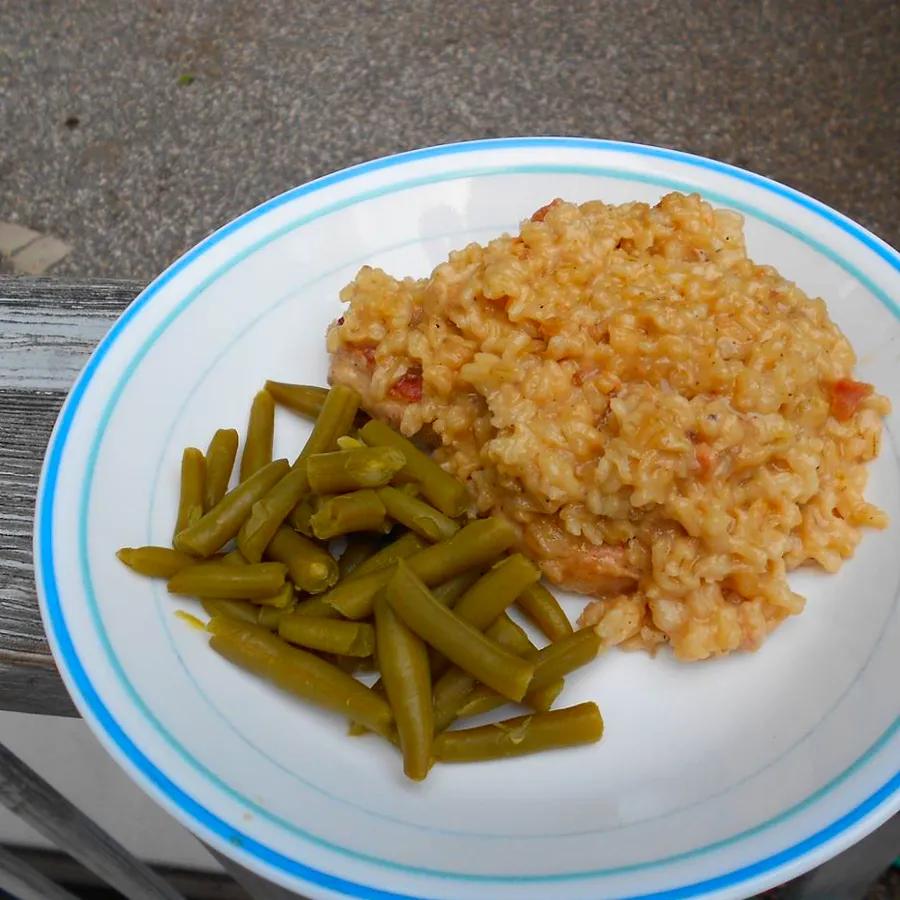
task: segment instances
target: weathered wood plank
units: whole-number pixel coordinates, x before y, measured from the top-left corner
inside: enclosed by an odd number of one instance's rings
[[[44,278],[14,278],[0,276],[0,425],[0,708],[26,712],[60,715],[77,714],[58,675],[43,633],[35,592],[32,559],[32,532],[35,498],[43,457],[52,427],[70,385],[98,341],[141,289],[140,283],[117,281],[74,282]]]
[[[183,900],[182,896],[158,875],[136,858],[79,810],[61,794],[4,746],[0,743],[0,802],[60,848],[71,855],[109,884],[133,900]]]
[[[19,900],[78,900],[75,896],[52,882],[39,872],[0,845],[0,891],[8,892],[8,895]]]
[[[119,281],[73,282],[42,278],[31,279],[0,277],[0,363],[0,388],[51,390],[67,390],[83,365],[86,358],[122,311],[143,287],[139,283]]]
[[[17,858],[55,883],[68,886],[72,890],[77,891],[79,896],[96,896],[106,897],[109,892],[96,876],[74,859],[58,850],[19,845],[7,847]],[[192,900],[248,900],[248,894],[225,873],[202,871],[153,863],[151,868],[181,893]]]

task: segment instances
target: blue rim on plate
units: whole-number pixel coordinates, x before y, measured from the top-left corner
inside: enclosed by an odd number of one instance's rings
[[[103,703],[78,658],[62,612],[53,558],[53,513],[59,468],[71,425],[84,394],[103,358],[136,314],[149,303],[153,296],[183,269],[223,239],[273,209],[302,196],[373,171],[419,159],[483,149],[505,149],[540,146],[609,150],[679,162],[724,174],[787,199],[826,220],[900,271],[900,254],[841,214],[790,188],[732,166],[676,151],[617,142],[575,138],[515,138],[461,143],[417,150],[369,162],[329,175],[271,199],[215,232],[167,269],[129,306],[91,357],[72,390],[54,429],[42,474],[35,532],[35,554],[44,620],[65,679],[79,709],[98,725],[134,770],[185,815],[226,842],[239,845],[244,852],[289,875],[353,896],[382,898],[406,896],[363,885],[318,870],[283,855],[248,837],[207,810],[169,779],[140,752]],[[671,898],[694,896],[736,886],[799,859],[836,838],[900,793],[900,770],[879,789],[839,819],[804,840],[780,852],[720,876],[640,897]],[[899,716],[885,734],[843,773],[794,808],[757,827],[716,844],[673,857],[678,860],[722,846],[781,821],[843,781],[892,736],[900,724]],[[538,876],[475,876],[426,870],[428,874],[463,880],[492,882],[556,881],[603,875],[604,871]],[[836,260],[863,284],[899,319],[900,307],[845,261]],[[779,222],[775,223],[834,259],[834,255],[816,241]],[[411,868],[365,857],[369,861],[414,872]],[[646,863],[659,866],[673,858]],[[640,176],[630,172],[627,176],[640,181]]]

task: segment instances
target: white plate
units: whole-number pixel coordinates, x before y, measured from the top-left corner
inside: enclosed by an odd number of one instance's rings
[[[900,807],[899,657],[900,505],[896,414],[891,417],[867,493],[893,516],[890,530],[866,534],[855,557],[835,576],[806,572],[793,580],[809,600],[806,612],[782,626],[759,652],[693,665],[614,652],[570,680],[565,701],[599,700],[608,730],[600,745],[502,763],[437,768],[423,785],[405,782],[392,749],[372,739],[348,739],[343,725],[229,666],[208,650],[203,635],[172,615],[178,606],[159,585],[132,575],[112,555],[117,546],[169,541],[181,447],[204,444],[217,426],[243,427],[250,399],[265,378],[322,384],[326,375],[325,326],[339,312],[338,291],[365,262],[398,274],[424,274],[453,248],[509,230],[550,198],[653,201],[669,190],[693,191],[745,215],[749,251],[755,260],[773,264],[811,295],[821,295],[860,355],[859,376],[900,400],[900,256],[840,214],[788,188],[730,166],[667,150],[599,141],[548,138],[487,141],[421,150],[357,166],[288,192],[235,220],[186,254],[134,300],[91,358],[60,415],[46,457],[38,503],[34,557],[43,618],[58,666],[80,711],[106,748],[145,790],[205,841],[266,877],[314,897],[549,898],[745,896],[800,873],[858,840]],[[285,414],[277,422],[277,442],[285,456],[298,446],[305,427]]]

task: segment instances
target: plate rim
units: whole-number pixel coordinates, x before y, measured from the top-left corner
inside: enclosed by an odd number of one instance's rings
[[[45,564],[49,562],[52,588],[58,592],[53,566],[53,542],[41,538],[49,522],[48,537],[52,537],[53,492],[70,425],[98,365],[127,324],[161,288],[207,250],[258,217],[298,197],[369,172],[424,158],[473,151],[549,146],[618,151],[666,159],[729,175],[792,201],[832,223],[900,272],[900,255],[884,241],[844,215],[794,189],[734,166],[680,151],[624,142],[572,137],[523,137],[490,139],[439,145],[387,156],[342,169],[279,194],[230,221],[189,250],[154,279],[125,310],[89,358],[62,407],[48,443],[38,489],[34,533],[35,570],[40,608],[48,640],[70,695],[102,744],[143,788],[169,809],[173,805],[196,829],[209,830],[188,807],[201,805],[175,784],[146,757],[123,730],[95,692],[93,702],[84,695],[68,665],[70,661],[58,642],[57,626],[67,630],[60,606],[56,617],[50,611],[44,580]],[[833,823],[803,841],[754,864],[696,884],[644,896],[663,897],[684,896],[683,890],[704,886],[703,893],[726,888],[736,888],[811,857],[817,851],[829,855],[843,848],[824,846],[840,838],[845,847],[878,825],[879,812],[890,815],[890,800],[900,800],[900,770],[881,789]],[[306,875],[279,869],[292,880],[319,875],[314,881],[323,887],[340,890],[353,889],[353,896],[402,897],[365,885],[352,883],[295,860],[288,860],[308,871]],[[107,716],[147,768],[156,772],[158,780],[144,770],[102,721]],[[835,780],[841,780],[889,735],[890,729]],[[499,876],[495,881],[519,881],[523,878]],[[171,785],[172,793],[163,792],[158,781]],[[200,807],[207,818],[218,819],[215,814]],[[71,657],[80,664],[76,650],[71,646]],[[446,873],[467,881],[470,875]],[[238,829],[220,819],[229,832]],[[89,676],[83,673],[87,686],[93,691]],[[226,840],[225,851],[237,855]],[[771,863],[760,872],[750,872],[766,863]],[[591,878],[590,872],[569,877]],[[900,317],[897,308],[887,305],[894,315]],[[258,858],[265,867],[274,863]],[[176,797],[183,794],[187,804]]]

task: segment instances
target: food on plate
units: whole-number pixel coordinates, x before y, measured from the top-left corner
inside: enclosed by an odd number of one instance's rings
[[[863,526],[885,527],[887,517],[864,498],[866,464],[877,455],[889,401],[853,377],[854,352],[820,299],[811,298],[772,268],[747,257],[740,215],[674,192],[655,205],[552,202],[523,223],[519,233],[457,250],[426,279],[399,278],[365,266],[341,294],[347,308],[327,332],[331,382],[357,389],[372,420],[360,432],[367,443],[380,445],[378,432],[416,437],[435,446],[434,459],[420,453],[418,461],[468,486],[474,513],[501,517],[516,527],[516,544],[558,585],[593,596],[580,618],[608,643],[653,651],[667,643],[681,660],[697,660],[741,649],[756,649],[779,622],[803,609],[804,599],[789,588],[787,572],[808,563],[834,573],[853,552]],[[452,517],[462,509],[443,507],[431,481],[423,497]]]
[[[237,453],[239,442],[238,432],[234,429],[219,429],[215,433],[209,443],[206,453],[206,473],[204,493],[204,512],[208,511],[218,504],[227,491]]]
[[[203,515],[206,472],[206,462],[203,452],[196,448],[188,447],[183,451],[181,467],[181,477],[179,501],[175,529],[176,534],[195,522]]]
[[[257,393],[251,406],[245,441],[240,463],[240,480],[244,481],[260,469],[272,461],[274,429],[274,400],[267,391],[263,390]]]
[[[166,579],[171,594],[197,598],[208,618],[209,646],[226,660],[307,701],[346,717],[353,735],[372,731],[399,747],[407,777],[423,780],[436,759],[435,741],[453,722],[518,701],[543,715],[564,690],[563,676],[596,656],[600,640],[591,628],[575,633],[547,590],[534,593],[541,571],[521,554],[509,552],[516,534],[504,518],[462,519],[469,503],[466,489],[411,443],[382,423],[360,419],[358,393],[344,385],[325,390],[268,381],[253,403],[238,484],[228,491],[237,452],[237,434],[221,428],[209,443],[208,457],[190,447],[184,454],[179,520],[173,548],[148,546],[118,550],[118,559],[138,574]],[[512,726],[527,736],[517,754],[600,739],[596,707],[573,716]],[[315,420],[312,433],[294,461],[272,458],[275,402]],[[504,742],[475,732],[460,745],[447,746],[446,759],[454,761],[514,755]],[[505,612],[517,602],[560,639],[539,651]],[[196,626],[196,616],[179,609],[177,615]],[[379,672],[371,686],[363,677]]]
[[[442,732],[435,738],[434,755],[441,762],[469,762],[511,757],[548,749],[567,747],[596,742],[603,734],[603,721],[596,703],[586,702],[569,708],[522,716],[473,728]]]

